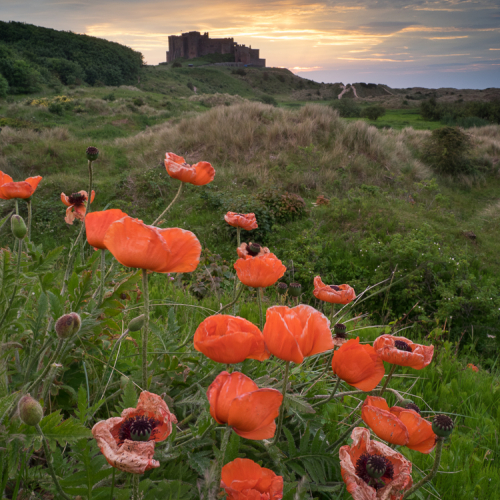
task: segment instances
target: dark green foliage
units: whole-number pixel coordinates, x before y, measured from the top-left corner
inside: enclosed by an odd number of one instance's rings
[[[57,102],[53,102],[49,104],[48,109],[51,113],[59,115],[63,115],[64,109],[62,104]]]
[[[194,91],[194,86],[192,82],[188,82],[187,85],[187,86],[190,90]]]
[[[276,100],[273,96],[267,95],[263,95],[260,97],[260,101],[266,104],[268,104],[276,107],[278,104]]]
[[[473,101],[464,102],[463,99],[459,99],[453,103],[445,102],[437,102],[434,96],[430,99],[422,102],[420,106],[420,114],[424,119],[434,121],[439,121],[451,126],[455,125],[464,127],[481,126],[491,123],[500,123],[500,101],[485,102]]]
[[[331,107],[339,112],[339,115],[344,118],[352,118],[361,116],[361,107],[352,99],[339,99],[332,102]]]
[[[386,111],[384,107],[377,105],[373,105],[375,106],[369,106],[364,109],[362,113],[362,115],[368,118],[368,119],[376,121],[381,116],[385,115]]]
[[[0,98],[5,98],[7,95],[9,89],[9,85],[7,79],[5,78],[0,74]]]
[[[174,61],[172,65],[173,68],[177,68],[182,67],[182,63],[178,61]]]
[[[230,72],[233,74],[235,74],[241,76],[246,76],[247,74],[247,72],[242,68],[237,68],[239,69],[234,69]]]
[[[3,42],[4,49],[0,51],[0,71],[8,79],[11,93],[27,93],[36,91],[42,78],[37,68],[45,67],[64,84],[77,84],[82,80],[91,85],[101,82],[106,85],[119,85],[132,82],[137,76],[142,63],[142,54],[120,44],[89,36],[54,30],[17,22],[0,22],[0,42]]]
[[[141,97],[137,97],[133,99],[133,102],[134,106],[140,107],[144,105],[145,105],[145,101]]]
[[[257,194],[256,198],[259,200],[270,210],[277,222],[282,224],[305,216],[306,212],[306,206],[304,200],[299,195],[286,192],[284,193],[275,189],[270,189]]]
[[[433,131],[428,141],[423,154],[425,160],[430,163],[433,168],[437,173],[457,176],[457,175],[470,173],[474,170],[469,157],[471,146],[469,137],[457,127],[444,127]]]

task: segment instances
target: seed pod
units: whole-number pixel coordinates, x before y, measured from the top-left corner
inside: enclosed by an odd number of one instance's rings
[[[19,415],[22,421],[27,425],[32,426],[36,426],[42,420],[43,416],[43,410],[40,404],[33,398],[28,394],[21,398],[18,404]]]
[[[277,292],[279,295],[283,295],[287,292],[288,286],[287,284],[283,282],[279,282],[277,285]]]
[[[454,423],[452,419],[446,415],[436,415],[433,420],[432,429],[437,436],[441,437],[446,438],[450,436],[452,432],[454,427]]]
[[[55,329],[57,336],[61,339],[67,339],[71,337],[77,333],[80,329],[81,325],[81,320],[80,316],[76,313],[73,312],[68,314],[64,315],[58,319],[55,325]]]
[[[346,325],[345,325],[341,323],[338,323],[334,325],[334,332],[336,337],[339,338],[346,338],[346,329],[347,331]]]
[[[99,150],[95,147],[91,146],[86,149],[86,156],[89,161],[94,161],[98,158],[99,152]]]
[[[129,322],[128,329],[131,332],[135,332],[141,330],[144,324],[145,318],[144,314],[141,315],[133,319]]]
[[[293,297],[299,297],[302,291],[302,288],[300,283],[291,283],[289,286],[289,295]]]
[[[27,232],[27,228],[23,218],[21,216],[17,215],[13,215],[11,219],[11,226],[12,232],[16,238],[21,239],[22,239],[26,236]]]

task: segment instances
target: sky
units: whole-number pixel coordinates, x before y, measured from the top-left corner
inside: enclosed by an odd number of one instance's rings
[[[29,0],[0,0],[0,19],[4,21],[18,21],[45,27],[90,35],[121,43],[143,53],[148,64],[156,64],[167,60],[168,36],[190,31],[208,32],[212,38],[231,37],[238,43],[260,49],[260,58],[266,58],[266,66],[285,67],[304,78],[327,83],[382,83],[394,88],[418,87],[434,88],[445,87],[481,89],[500,86],[500,0],[259,0],[182,0]]]

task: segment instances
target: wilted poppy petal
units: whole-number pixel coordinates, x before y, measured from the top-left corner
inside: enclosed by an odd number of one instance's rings
[[[378,437],[392,444],[401,445],[406,445],[409,440],[409,434],[405,425],[394,415],[388,411],[378,408],[374,406],[370,406],[365,403],[362,408],[362,419]]]
[[[262,388],[242,395],[234,399],[230,407],[227,423],[234,428],[244,432],[249,432],[266,426],[272,422],[279,414],[279,409],[283,399],[281,392],[277,390],[268,388]]]
[[[367,396],[367,397],[364,402],[364,405],[367,405],[375,407],[386,411],[391,412],[393,408],[389,408],[389,407],[385,398],[373,396]]]
[[[153,269],[157,272],[164,273],[171,272],[169,273],[178,272],[182,273],[194,271],[199,264],[201,252],[201,245],[199,241],[192,232],[178,228],[168,228],[164,229],[158,228],[157,230],[165,242],[170,253],[168,260],[158,269]]]
[[[404,337],[398,337],[390,335],[382,335],[374,341],[374,348],[384,361],[392,364],[411,367],[418,370],[423,368],[428,365],[432,361],[434,346],[426,346],[414,343],[410,340]],[[398,344],[405,349],[412,349],[409,351],[398,348]]]
[[[254,213],[241,214],[234,212],[227,212],[224,218],[229,225],[249,231],[258,228],[256,218]]]
[[[87,240],[89,244],[95,248],[102,249],[106,249],[104,242],[104,237],[110,225],[114,222],[128,215],[117,208],[104,211],[92,212],[85,217],[85,225]]]
[[[214,180],[215,175],[215,171],[210,163],[203,161],[191,166],[185,162],[184,158],[171,153],[166,153],[165,162],[165,166],[168,174],[173,178],[195,185],[204,185]]]
[[[400,412],[399,417],[400,421],[406,426],[409,436],[409,440],[406,446],[411,449],[426,454],[430,453],[434,448],[438,439],[432,428],[432,424],[428,421],[419,416],[417,412],[410,410],[404,410]]]
[[[68,207],[72,205],[70,201],[69,202],[69,197],[63,193],[61,193],[61,200],[65,206],[66,205]]]
[[[324,284],[319,276],[314,277],[314,290],[313,292],[314,296],[320,300],[332,303],[343,304],[347,304],[356,298],[356,296],[353,288],[346,284],[329,286]]]
[[[363,391],[370,391],[374,389],[382,379],[385,373],[385,369],[382,360],[370,345],[360,345],[358,337],[347,342],[334,352],[332,363],[332,369],[340,378],[349,384]]]
[[[267,287],[272,285],[285,274],[286,268],[278,258],[273,253],[263,255],[254,257],[239,258],[234,265],[239,279],[245,285],[256,288],[261,287]]]

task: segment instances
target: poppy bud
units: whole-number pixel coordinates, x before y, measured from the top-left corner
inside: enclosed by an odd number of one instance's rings
[[[58,319],[55,325],[55,329],[57,336],[61,339],[67,339],[71,337],[76,334],[80,330],[81,324],[81,320],[80,316],[76,313],[73,312],[68,314],[64,315]]]
[[[454,427],[454,423],[452,419],[446,415],[436,415],[433,420],[432,425],[432,429],[435,434],[440,437],[445,438],[449,437],[452,432]]]
[[[279,295],[283,295],[287,292],[288,286],[287,284],[283,282],[279,282],[277,285],[277,292]]]
[[[86,149],[86,156],[89,161],[94,161],[98,158],[99,152],[99,150],[95,147],[91,146]]]
[[[249,243],[251,244],[247,244],[247,251],[249,255],[253,256],[257,256],[262,248],[260,244],[256,243]]]
[[[18,404],[19,415],[22,421],[27,425],[31,426],[35,426],[39,424],[43,417],[43,410],[40,404],[33,398],[29,394],[22,397]]]
[[[131,332],[135,332],[141,330],[144,324],[145,317],[144,314],[141,315],[131,320],[128,325],[128,330]]]
[[[337,338],[346,338],[346,327],[345,325],[341,323],[338,323],[334,325],[334,332]]]
[[[12,232],[16,238],[21,239],[22,239],[26,236],[27,232],[27,228],[23,218],[21,216],[17,215],[13,215],[11,219],[11,226]]]
[[[301,291],[302,288],[300,283],[291,283],[289,286],[289,292],[290,296],[294,297],[298,297],[300,296],[302,292]]]

